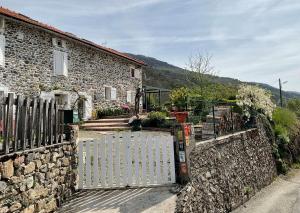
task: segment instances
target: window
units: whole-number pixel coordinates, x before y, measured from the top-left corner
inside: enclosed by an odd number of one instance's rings
[[[107,100],[111,100],[111,87],[105,87],[105,99]]]
[[[135,69],[133,68],[131,68],[131,77],[135,77]]]
[[[105,87],[105,99],[108,100],[115,100],[117,99],[117,95],[116,88],[112,87]]]
[[[127,91],[127,103],[129,103],[133,104],[135,101],[135,92],[133,91]]]
[[[68,76],[68,54],[64,52],[56,50],[54,50],[54,75],[61,76]]]
[[[134,68],[135,67],[130,67],[130,74],[132,78],[140,78],[140,69]]]
[[[5,37],[4,35],[0,35],[0,66],[4,67],[5,65]]]
[[[58,38],[52,38],[52,43],[54,47],[65,48],[66,48],[66,41]]]

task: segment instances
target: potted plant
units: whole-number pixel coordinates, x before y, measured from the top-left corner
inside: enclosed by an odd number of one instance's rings
[[[188,98],[188,89],[184,87],[180,87],[182,88],[179,88],[172,90],[170,94],[170,98],[174,107],[175,107],[175,111],[171,112],[171,115],[174,116],[179,123],[184,123],[186,120],[188,116],[188,112],[186,110],[185,112]]]

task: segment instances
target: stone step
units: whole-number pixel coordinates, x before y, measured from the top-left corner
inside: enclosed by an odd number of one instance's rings
[[[89,131],[122,131],[129,130],[132,128],[128,126],[126,127],[89,127],[84,129],[84,130]]]
[[[129,124],[127,123],[103,123],[97,122],[99,123],[86,123],[82,125],[81,124],[81,128],[97,127],[120,127],[129,126]]]
[[[105,119],[89,120],[84,123],[128,123],[129,119],[130,118],[116,118],[112,119]]]

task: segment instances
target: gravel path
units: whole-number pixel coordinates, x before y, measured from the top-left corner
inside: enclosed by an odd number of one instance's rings
[[[129,213],[173,213],[175,210],[177,196],[169,192],[170,187],[158,187],[156,188],[143,188],[135,189],[113,190],[106,191],[102,190],[89,190],[81,191],[75,194],[71,200],[71,201],[63,205],[63,207],[57,212],[62,213]]]
[[[293,170],[286,176],[281,176],[276,179],[272,184],[268,186],[263,189],[247,202],[242,206],[234,211],[232,213],[300,213],[300,170]]]

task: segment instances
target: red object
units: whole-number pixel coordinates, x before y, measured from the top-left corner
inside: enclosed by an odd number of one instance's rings
[[[80,38],[70,33],[65,32],[58,29],[49,25],[45,24],[30,18],[24,15],[10,10],[2,7],[0,7],[0,14],[6,16],[10,17],[14,19],[18,20],[37,26],[53,32],[58,33],[63,36],[73,39],[86,44],[97,48],[102,50],[103,51],[125,58],[138,64],[146,66],[146,64],[142,61],[135,59],[113,49],[104,47],[87,40],[83,39]]]
[[[188,116],[188,112],[171,112],[171,115],[177,118],[175,119],[180,123],[185,123]]]

